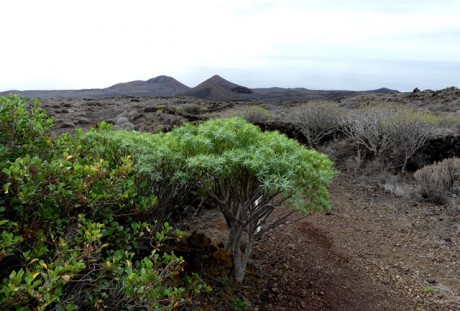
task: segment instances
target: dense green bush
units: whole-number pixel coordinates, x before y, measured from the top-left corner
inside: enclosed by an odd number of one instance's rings
[[[189,277],[182,275],[184,261],[173,254],[162,251],[163,239],[176,238],[168,224],[160,225],[154,220],[156,199],[138,179],[132,159],[128,152],[120,155],[102,154],[87,144],[86,134],[80,131],[73,135],[67,134],[57,138],[51,138],[52,121],[35,101],[31,107],[23,98],[13,95],[6,98],[0,98],[0,161],[2,188],[0,195],[0,278],[0,309],[16,310],[135,309],[170,309],[189,300],[196,292],[207,288],[195,274]],[[101,131],[107,130],[108,125],[102,125]]]
[[[45,111],[40,109],[38,100],[33,100],[30,106],[26,103],[25,99],[17,95],[11,95],[8,97],[0,97],[0,156],[3,163],[20,156],[30,153],[44,155],[50,151],[49,147],[51,146],[50,130],[53,124],[54,119],[47,116]]]
[[[167,133],[154,134],[128,131],[111,131],[107,126],[102,124],[102,128],[98,131],[89,132],[84,138],[85,144],[89,150],[115,163],[123,163],[122,158],[132,153],[132,159],[135,163],[135,184],[139,186],[139,192],[144,195],[154,194],[159,201],[154,208],[155,218],[161,222],[168,219],[174,213],[180,213],[193,199],[192,192],[196,187],[195,180],[185,167],[185,158],[182,151],[176,141]]]

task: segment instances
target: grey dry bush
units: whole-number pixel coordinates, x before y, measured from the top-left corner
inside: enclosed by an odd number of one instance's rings
[[[289,121],[293,123],[297,130],[303,134],[307,140],[310,147],[318,147],[325,138],[334,134],[340,131],[344,111],[336,103],[328,102],[315,102],[311,103],[307,103],[300,106],[293,110],[287,117]]]
[[[377,180],[387,193],[389,193],[397,197],[404,197],[409,196],[414,193],[414,186],[410,183],[405,182],[405,179],[401,175],[392,173],[387,171],[383,171],[377,176]]]
[[[434,202],[444,204],[450,201],[459,203],[460,191],[460,158],[454,157],[455,158],[450,158],[434,164],[426,166],[415,172],[414,177],[418,184],[421,196]]]
[[[343,129],[346,135],[356,141],[364,150],[367,154],[379,161],[387,168],[401,168],[404,172],[408,162],[432,134],[437,126],[437,120],[434,116],[427,113],[416,111],[408,107],[395,104],[373,104],[349,111],[343,121]]]

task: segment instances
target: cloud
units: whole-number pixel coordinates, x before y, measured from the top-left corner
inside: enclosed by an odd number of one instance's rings
[[[296,68],[306,71],[319,66],[324,68],[324,75],[334,77],[336,67],[342,68],[338,80],[352,67],[368,61],[416,61],[420,63],[446,61],[455,63],[460,55],[460,21],[457,14],[460,10],[460,2],[445,0],[404,0],[367,1],[363,0],[331,0],[325,1],[301,0],[238,0],[154,1],[140,0],[129,2],[117,0],[77,1],[41,0],[5,0],[0,3],[0,10],[7,13],[0,20],[0,29],[6,29],[2,35],[3,47],[0,65],[3,73],[8,75],[8,82],[0,81],[0,89],[26,87],[69,87],[74,88],[103,87],[122,81],[150,78],[162,74],[191,76],[192,69],[205,67],[225,70],[253,73],[264,72],[264,68],[291,68],[294,77]],[[296,86],[300,83],[293,78],[283,83]],[[202,76],[197,73],[195,82],[199,82]],[[279,73],[289,79],[289,74]]]

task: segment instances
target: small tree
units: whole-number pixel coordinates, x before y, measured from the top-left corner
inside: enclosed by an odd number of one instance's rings
[[[246,268],[255,240],[268,230],[291,220],[296,210],[308,213],[329,209],[327,186],[334,176],[333,163],[324,155],[312,150],[307,150],[298,143],[277,132],[263,132],[257,127],[237,118],[222,120],[211,120],[197,126],[189,124],[175,130],[170,134],[175,136],[182,148],[188,167],[197,177],[201,185],[217,203],[224,216],[229,229],[228,237],[225,248],[234,255],[236,280],[242,283]],[[274,210],[285,203],[294,208],[278,218],[270,221],[269,218]],[[246,241],[244,237],[244,231],[248,231]],[[245,242],[243,252],[242,247]]]
[[[313,103],[305,104],[293,110],[288,116],[288,120],[293,123],[296,127],[306,138],[310,147],[317,147],[325,138],[334,134],[340,131],[343,113],[342,109],[334,103],[328,102],[315,102]]]

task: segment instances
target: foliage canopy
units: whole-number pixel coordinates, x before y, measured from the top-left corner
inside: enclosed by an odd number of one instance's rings
[[[31,107],[23,98],[14,95],[0,99],[0,179],[3,185],[0,199],[0,309],[16,310],[137,309],[170,309],[184,303],[201,290],[208,289],[197,275],[186,276],[182,274],[184,262],[182,258],[162,250],[164,239],[173,238],[172,229],[167,223],[161,224],[157,230],[153,230],[156,197],[144,191],[145,186],[138,182],[131,157],[127,154],[116,158],[105,157],[90,148],[83,132],[52,138],[50,132],[53,122],[35,101]]]
[[[285,202],[296,210],[306,212],[320,211],[328,208],[328,195],[327,186],[334,176],[332,162],[325,156],[313,150],[306,149],[298,143],[277,132],[263,132],[257,127],[239,118],[212,119],[198,125],[186,124],[170,132],[161,134],[151,134],[121,131],[114,132],[110,131],[90,133],[88,137],[95,142],[102,154],[115,154],[121,150],[131,151],[139,174],[161,202],[161,194],[167,193],[163,201],[178,202],[189,194],[192,189],[212,200],[218,205],[226,220],[229,230],[226,249],[234,255],[237,278],[241,282],[254,240],[269,229],[284,222],[293,214],[293,210],[270,223],[268,219],[274,209]],[[180,209],[180,204],[166,204],[161,215],[169,215],[175,207]],[[240,252],[240,248],[243,243],[243,231],[247,231],[247,241],[244,256]]]

